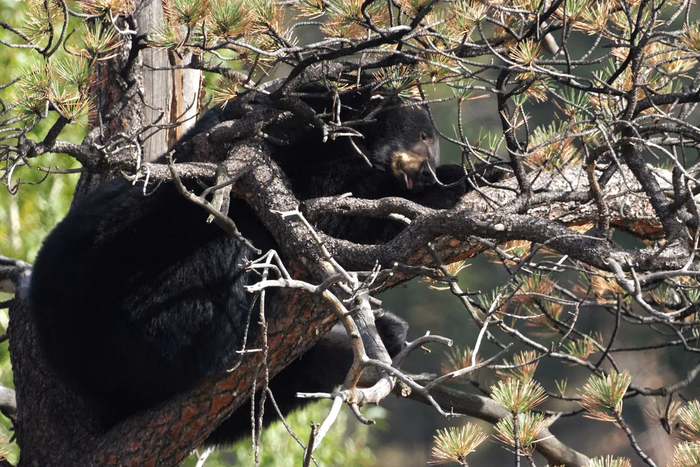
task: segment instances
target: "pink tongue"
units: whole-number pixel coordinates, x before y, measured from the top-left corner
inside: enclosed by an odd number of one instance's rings
[[[413,181],[408,175],[404,173],[405,182],[408,189],[408,190],[412,190],[413,188]]]

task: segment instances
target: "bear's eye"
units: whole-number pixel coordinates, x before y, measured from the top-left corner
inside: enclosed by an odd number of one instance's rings
[[[422,141],[424,141],[428,140],[428,134],[427,136],[426,132],[421,132],[420,137]]]

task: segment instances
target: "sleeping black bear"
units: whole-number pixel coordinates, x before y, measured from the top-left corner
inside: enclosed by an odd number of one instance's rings
[[[74,205],[66,217],[46,239],[34,265],[30,289],[30,305],[37,323],[41,351],[58,377],[91,403],[107,428],[130,415],[191,388],[207,376],[231,368],[238,359],[254,297],[243,289],[258,279],[244,265],[256,255],[244,244],[206,221],[207,213],[181,196],[172,184],[164,184],[145,197],[142,187],[117,178],[105,183]],[[465,182],[446,187],[435,183],[435,175],[455,183],[464,172],[460,166],[439,166],[438,138],[424,107],[402,107],[398,97],[371,98],[353,95],[339,105],[345,117],[359,118],[379,109],[372,124],[357,127],[364,137],[351,142],[346,136],[323,143],[321,131],[310,124],[295,132],[285,127],[267,129],[286,143],[273,148],[273,158],[280,164],[298,199],[352,192],[356,196],[371,198],[401,195],[441,208],[453,204],[465,190]],[[318,344],[271,380],[271,389],[284,413],[304,403],[293,396],[298,392],[329,392],[343,381],[353,359],[349,341],[342,330],[334,328]],[[396,234],[401,227],[388,221],[374,220],[359,223],[339,216],[321,220],[318,225],[329,234],[363,243],[380,242]],[[244,236],[262,251],[276,247],[275,241],[244,201],[232,199],[229,214]],[[187,142],[199,133],[206,133],[220,121],[242,117],[249,107],[232,104],[209,111],[181,143],[176,153],[179,161],[187,160]],[[207,444],[230,443],[250,431],[250,409],[241,408],[211,434]],[[390,355],[397,355],[405,341],[407,324],[388,312],[378,319],[377,327]],[[319,116],[338,105],[324,88],[318,97],[302,97]],[[281,105],[264,99],[255,100],[253,105]]]

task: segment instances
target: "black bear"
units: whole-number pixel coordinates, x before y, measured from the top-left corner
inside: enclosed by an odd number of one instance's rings
[[[193,387],[206,376],[229,369],[239,358],[247,318],[255,300],[243,288],[258,278],[243,266],[255,255],[245,244],[205,221],[207,213],[181,196],[172,184],[164,184],[148,196],[142,196],[143,187],[118,179],[107,182],[74,204],[67,216],[46,239],[34,265],[29,294],[30,305],[37,323],[41,350],[58,377],[90,402],[104,421],[105,429],[132,414]],[[320,130],[312,126],[291,138],[289,128],[269,129],[290,143],[275,148],[273,156],[283,169],[299,199],[349,192],[368,199],[401,194],[438,207],[450,206],[464,191],[465,184],[435,185],[435,175],[455,183],[464,172],[460,166],[440,167],[437,137],[425,108],[403,107],[395,96],[383,101],[352,96],[340,105],[345,114],[360,117],[388,103],[387,110],[374,114],[375,122],[359,128],[365,138],[350,142],[347,137],[323,143]],[[328,392],[342,382],[353,358],[347,337],[336,328],[305,355],[272,379],[271,386],[283,413],[303,404],[293,396],[297,391]],[[323,219],[319,224],[328,234],[364,243],[382,241],[394,235],[401,226],[375,219],[363,224],[337,217]],[[244,201],[232,199],[229,214],[245,237],[263,251],[277,247],[272,237]],[[249,411],[241,408],[210,436],[208,444],[228,443],[249,432]],[[378,320],[378,328],[390,354],[395,355],[405,342],[407,324],[388,312]],[[214,127],[219,121],[242,116],[246,109],[230,102],[228,108],[211,110],[182,143]],[[334,105],[325,90],[318,99],[304,98],[319,115]],[[181,149],[178,160],[187,159]]]

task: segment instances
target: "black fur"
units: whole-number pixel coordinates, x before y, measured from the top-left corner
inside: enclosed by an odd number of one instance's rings
[[[331,392],[344,381],[352,363],[352,351],[346,331],[337,323],[315,346],[291,364],[270,381],[270,388],[281,411],[286,414],[309,403],[309,399],[301,399],[295,396],[299,392]],[[251,434],[251,409],[249,401],[235,412],[216,430],[210,436],[206,442],[216,445],[226,444]],[[385,313],[375,321],[378,331],[390,355],[395,356],[401,351],[404,345],[408,328],[407,323],[392,313]],[[263,421],[265,425],[278,419],[278,415],[268,398],[264,413]],[[259,406],[259,394],[256,394],[256,406]]]
[[[107,427],[130,415],[188,389],[207,376],[228,369],[236,362],[253,300],[243,287],[256,279],[242,265],[254,256],[249,248],[206,221],[207,213],[179,195],[169,183],[144,198],[141,186],[132,186],[124,180],[111,180],[74,205],[68,215],[47,238],[35,262],[30,289],[30,304],[37,321],[42,352],[59,377],[92,403]],[[425,170],[435,171],[440,153],[434,151],[437,139],[424,109],[397,109],[378,114],[376,123],[363,129],[365,138],[357,143],[373,164],[370,168],[344,138],[322,144],[318,130],[310,129],[303,135],[303,143],[279,147],[273,155],[288,176],[293,189],[300,199],[353,191],[356,196],[375,198],[390,195],[405,195],[434,205],[452,205],[464,191],[464,184],[447,189],[432,184]],[[353,355],[343,330],[335,329],[270,382],[283,413],[305,404],[293,396],[297,392],[327,392],[343,381]],[[389,239],[401,227],[382,220],[365,224],[331,217],[320,224],[331,235],[367,243]],[[273,238],[242,200],[233,200],[229,211],[243,235],[263,250],[276,247]],[[208,444],[228,443],[249,432],[249,410],[241,408],[209,437]],[[378,320],[379,333],[393,356],[399,351],[406,337],[407,324],[393,315],[386,314]],[[242,116],[245,111],[233,106],[228,110],[216,109],[207,114],[183,143],[199,132],[206,132],[222,119]],[[418,159],[412,168],[391,168],[396,152],[409,151]],[[463,173],[461,167],[437,168],[437,175]],[[377,106],[373,101],[365,109],[345,109],[358,115]],[[318,109],[329,103],[323,100],[313,105]],[[273,410],[265,410],[272,420]]]

